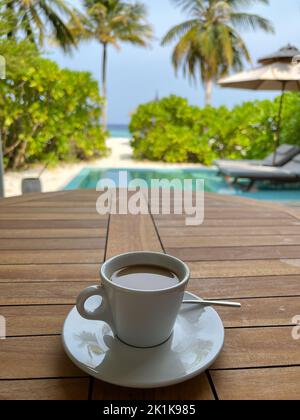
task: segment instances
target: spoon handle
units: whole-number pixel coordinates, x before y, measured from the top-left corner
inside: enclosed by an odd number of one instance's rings
[[[194,300],[185,300],[184,299],[183,304],[196,304],[200,305],[204,307],[219,306],[224,307],[241,308],[241,304],[240,303],[230,302],[220,301]]]

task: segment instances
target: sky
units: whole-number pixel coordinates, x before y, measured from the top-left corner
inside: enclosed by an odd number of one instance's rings
[[[115,51],[112,46],[109,51],[108,74],[108,90],[109,112],[108,118],[110,124],[125,124],[129,122],[131,113],[136,109],[138,105],[154,99],[157,95],[161,97],[174,94],[188,98],[190,103],[202,106],[204,102],[204,92],[200,83],[196,86],[192,84],[180,74],[176,76],[171,63],[172,47],[160,47],[160,38],[173,26],[185,20],[187,16],[174,6],[170,0],[142,0],[148,6],[149,20],[154,28],[156,38],[151,48],[145,49],[123,44],[121,51]],[[276,35],[259,32],[243,31],[242,35],[251,53],[253,64],[262,56],[269,54],[290,43],[300,48],[300,0],[270,0],[270,6],[256,5],[248,10],[270,19],[275,27]],[[101,45],[95,42],[83,43],[71,56],[67,56],[57,49],[49,51],[50,58],[58,62],[61,66],[76,70],[89,71],[100,83],[101,55]],[[213,105],[218,106],[224,104],[230,106],[241,103],[246,100],[269,98],[274,97],[273,93],[223,89],[215,87],[213,94]],[[79,0],[69,0],[70,4],[78,7],[82,1]]]

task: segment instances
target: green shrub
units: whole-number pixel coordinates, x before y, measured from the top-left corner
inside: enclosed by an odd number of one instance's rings
[[[53,165],[58,162],[79,159],[87,159],[106,155],[105,139],[106,135],[99,124],[101,113],[101,99],[98,93],[98,85],[88,73],[60,69],[57,64],[47,59],[40,57],[38,51],[28,42],[17,43],[11,40],[0,40],[0,54],[6,58],[7,64],[7,79],[0,81],[0,129],[3,145],[6,167],[13,168],[20,168],[27,164],[38,162],[48,162]]]
[[[135,157],[139,159],[161,160],[167,162],[197,162],[209,165],[217,158],[245,159],[260,159],[272,152],[276,138],[277,118],[279,107],[279,97],[274,101],[263,101],[247,102],[230,110],[224,106],[219,108],[207,107],[203,109],[189,105],[187,100],[175,96],[171,96],[158,101],[141,105],[132,116],[130,127],[133,138],[132,143]],[[300,98],[298,94],[286,94],[281,136],[281,141],[287,143],[300,144]]]

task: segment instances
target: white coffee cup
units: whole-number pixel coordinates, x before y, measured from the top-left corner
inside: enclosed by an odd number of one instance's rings
[[[103,264],[100,272],[102,284],[86,288],[79,296],[77,302],[77,309],[80,315],[86,319],[106,322],[121,341],[131,346],[143,348],[148,348],[160,345],[170,338],[179,312],[190,275],[189,269],[186,264],[174,257],[165,254],[149,252],[133,252],[114,257]],[[114,273],[122,268],[136,265],[152,265],[161,267],[170,271],[177,275],[179,283],[167,289],[151,291],[135,290],[124,287],[112,282],[111,278]],[[93,312],[89,312],[85,307],[86,301],[93,296],[98,296],[102,298],[101,306]]]

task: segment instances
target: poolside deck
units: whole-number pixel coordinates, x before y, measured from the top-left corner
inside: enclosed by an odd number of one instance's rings
[[[0,202],[0,315],[6,317],[8,338],[0,342],[0,399],[247,399],[299,399],[300,367],[300,341],[292,339],[292,319],[300,313],[300,209],[229,197],[207,194],[205,222],[201,227],[186,227],[182,216],[99,216],[95,210],[96,191],[74,191],[7,199]],[[218,310],[226,326],[226,340],[223,354],[209,372],[182,385],[156,390],[129,390],[90,380],[69,361],[62,348],[60,336],[63,320],[73,305],[79,292],[87,286],[98,282],[99,263],[116,254],[134,250],[150,250],[170,253],[189,263],[192,274],[189,290],[206,298],[239,300],[243,305],[242,311],[224,309]]]

